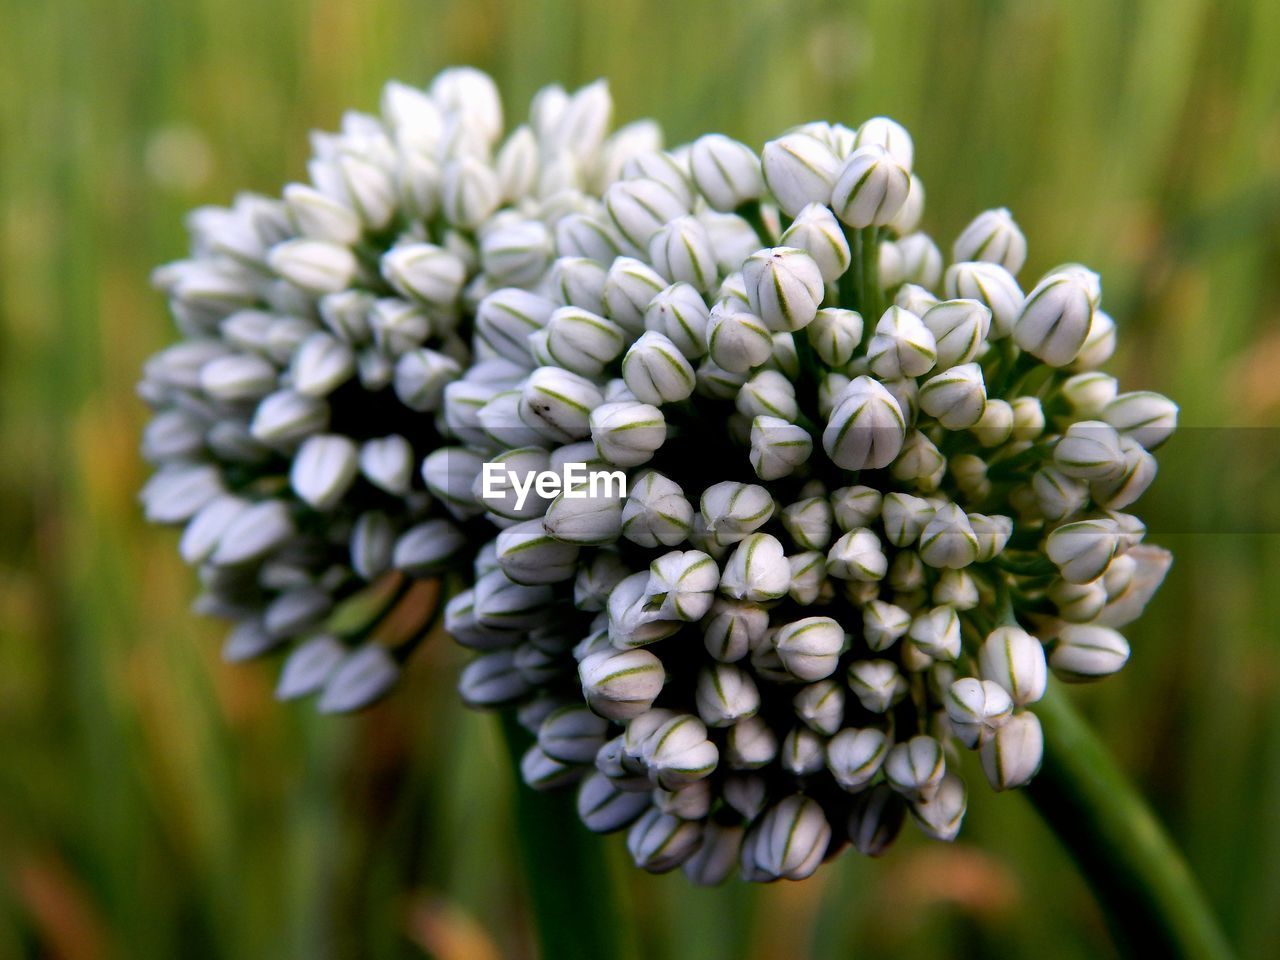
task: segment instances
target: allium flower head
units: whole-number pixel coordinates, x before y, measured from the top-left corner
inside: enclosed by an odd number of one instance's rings
[[[552,86],[535,96],[528,121],[504,133],[503,108],[492,80],[477,70],[461,67],[442,72],[425,91],[394,82],[384,89],[379,115],[348,112],[338,133],[314,133],[307,182],[289,184],[278,198],[243,193],[230,208],[201,208],[189,216],[190,256],[156,270],[155,283],[166,294],[182,340],[149,359],[139,393],[155,411],[142,450],[157,469],[141,498],[151,521],[185,526],[180,553],[200,574],[199,609],[234,621],[224,654],[234,661],[292,645],[278,687],[283,699],[318,692],[324,711],[358,708],[386,690],[424,628],[432,605],[411,582],[475,552],[464,524],[477,512],[468,471],[483,455],[429,456],[450,444],[487,438],[486,421],[501,438],[540,446],[576,433],[574,409],[597,406],[602,398],[590,383],[570,382],[563,419],[537,418],[518,435],[500,432],[501,421],[515,419],[527,371],[527,334],[547,328],[548,363],[579,356],[576,368],[597,375],[623,346],[622,331],[587,342],[576,316],[597,316],[608,263],[626,244],[601,199],[631,162],[661,146],[654,124],[636,123],[608,136],[611,102],[602,82],[571,94]],[[567,577],[574,572],[564,547],[550,545]],[[362,600],[342,618],[332,614],[358,594]],[[506,564],[539,547],[506,551]]]
[[[924,204],[910,137],[896,122],[876,117],[858,130],[817,122],[788,132],[755,153],[721,136],[633,159],[605,196],[602,232],[619,240],[615,248],[556,231],[556,306],[498,290],[479,302],[473,366],[457,385],[456,446],[438,472],[454,511],[482,513],[504,532],[475,561],[477,584],[450,604],[445,626],[479,655],[462,679],[463,697],[477,706],[513,706],[538,741],[525,759],[526,780],[538,788],[577,783],[581,819],[593,831],[629,830],[627,846],[639,867],[660,872],[681,866],[696,883],[716,883],[736,868],[750,881],[805,877],[847,843],[872,856],[885,852],[908,815],[930,837],[953,839],[967,807],[956,751],[975,749],[995,790],[1021,786],[1037,773],[1044,739],[1032,706],[1051,680],[1088,681],[1119,670],[1130,654],[1119,629],[1139,615],[1170,563],[1128,511],[1156,475],[1153,451],[1174,429],[1177,407],[1156,393],[1127,393],[1098,371],[1116,342],[1096,273],[1072,264],[1019,280],[1028,245],[1008,210],[983,212],[949,244],[917,232]],[[576,462],[626,475],[625,492],[537,491],[521,501],[481,495],[486,464],[502,466],[518,486],[546,466]]]

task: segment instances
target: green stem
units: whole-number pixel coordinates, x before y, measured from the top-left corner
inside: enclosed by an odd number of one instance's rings
[[[1187,960],[1229,960],[1234,955],[1188,866],[1140,795],[1126,779],[1107,750],[1063,694],[1051,686],[1046,697],[1033,707],[1044,728],[1045,751],[1042,769],[1026,790],[1033,804],[1077,862],[1095,892],[1113,930],[1130,955]]]
[[[541,960],[595,960],[622,956],[618,934],[617,902],[598,838],[589,834],[575,815],[571,794],[562,791],[546,793],[531,790],[519,781],[519,760],[533,739],[518,723],[511,710],[502,714],[502,729],[515,771],[515,832],[529,905],[532,910]]]
[[[879,271],[879,228],[872,226],[860,231],[862,237],[860,254],[862,263],[861,275],[864,323],[874,327],[884,310]]]

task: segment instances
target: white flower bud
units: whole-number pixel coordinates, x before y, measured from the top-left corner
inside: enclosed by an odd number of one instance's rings
[[[976,357],[986,338],[990,327],[991,311],[977,300],[955,299],[940,302],[929,309],[921,318],[924,324],[934,336],[936,342],[937,368],[943,369],[970,362]]]
[[[961,637],[959,620],[954,608],[943,605],[916,614],[912,621],[908,636],[920,650],[936,660],[955,660],[961,652]]]
[[[892,589],[898,592],[900,600],[905,607],[915,609],[919,604],[918,597],[911,596],[924,588],[926,576],[925,567],[918,553],[912,550],[905,550],[897,553],[891,565],[887,580]]]
[[[810,342],[821,360],[830,367],[843,367],[851,361],[861,342],[863,330],[862,316],[854,311],[836,308],[825,308],[819,310],[806,332]]]
[[[958,262],[965,261],[983,261],[998,264],[1012,274],[1016,274],[1025,262],[1027,250],[1025,237],[1006,208],[998,208],[981,213],[969,223],[957,238],[953,247],[953,260]]]
[[[931,736],[918,735],[905,742],[896,744],[889,750],[884,762],[884,770],[887,781],[892,788],[909,799],[930,797],[941,783],[946,773],[945,755],[941,743]]]
[[[978,551],[977,562],[987,563],[1002,552],[1012,534],[1013,524],[1010,518],[1002,516],[990,516],[974,513],[967,516],[978,543]]]
[[[812,450],[812,440],[804,429],[777,417],[760,415],[755,417],[752,423],[750,439],[751,446],[750,461],[757,475],[763,480],[774,480],[792,474],[800,466],[808,461]]]
[[[811,798],[798,794],[786,798],[768,810],[760,819],[754,831],[758,831],[758,840],[752,845],[754,865],[767,876],[782,879],[799,880],[809,876],[817,869],[826,855],[831,839],[831,828],[821,806]],[[744,857],[748,849],[744,845]]]
[[[342,202],[306,184],[293,183],[286,186],[283,195],[290,216],[300,235],[306,239],[325,242],[340,246],[350,246],[359,240],[362,228],[360,219],[352,209]]]
[[[976,561],[979,547],[977,536],[963,510],[954,504],[948,503],[936,509],[934,515],[926,525],[920,540],[920,556],[924,563],[936,568],[961,569]]]
[[[935,505],[928,501],[908,494],[894,492],[885,496],[882,511],[886,539],[895,546],[906,547],[916,542],[935,513]]]
[[[1025,442],[1036,439],[1044,432],[1046,422],[1039,398],[1028,396],[1013,399],[1010,403],[1013,413],[1013,421],[1012,438],[1018,442]]]
[[[1082,280],[1072,274],[1054,273],[1041,280],[1026,298],[1015,325],[1013,338],[1018,347],[1054,367],[1066,366],[1074,360],[1085,342],[1090,327],[1093,309],[1088,288]]]
[[[671,791],[658,787],[651,790],[651,803],[664,813],[679,817],[684,820],[703,820],[709,814],[713,798],[711,784],[704,779],[682,787],[678,790]]]
[[[1051,561],[1058,567],[1063,579],[1071,583],[1082,584],[1096,579],[1104,573],[1115,555],[1119,545],[1120,533],[1114,520],[1105,519],[1078,521],[1062,525],[1050,533],[1045,543],[1045,551]]]
[[[485,232],[480,241],[480,259],[485,273],[496,284],[531,285],[543,276],[554,255],[554,245],[550,232],[544,224],[535,220],[523,220],[501,225]]]
[[[963,780],[957,774],[946,774],[930,797],[913,800],[911,807],[913,816],[922,832],[933,839],[951,841],[957,836],[967,807],[967,798]]]
[[[318,332],[308,337],[300,346],[293,358],[291,369],[292,388],[299,394],[309,397],[324,397],[350,378],[355,371],[355,358],[350,346],[326,333]]]
[[[880,541],[872,531],[866,528],[856,528],[840,537],[830,549],[827,555],[827,570],[829,575],[840,579],[869,582],[881,580],[887,571],[888,563]]]
[[[809,617],[784,625],[779,629],[774,642],[777,652],[786,670],[798,679],[808,682],[820,680],[831,675],[836,669],[840,655],[846,646],[845,633],[837,622],[827,617]]]
[[[966,570],[943,570],[933,589],[933,601],[938,604],[947,605],[961,611],[972,610],[979,605],[981,597],[976,579]]]
[[[805,133],[793,132],[765,144],[762,153],[762,169],[765,182],[782,210],[791,217],[797,216],[806,205],[813,203],[825,205],[829,201],[841,164],[835,153],[824,141]]]
[[[445,309],[456,303],[466,279],[466,266],[457,255],[439,246],[426,243],[406,243],[394,246],[381,258],[380,267],[383,277],[401,296]]]
[[[830,503],[825,497],[811,497],[785,507],[780,516],[783,527],[796,545],[804,550],[825,550],[830,543],[833,523],[833,514]]]
[[[706,726],[697,717],[687,714],[678,714],[661,725],[644,743],[642,756],[657,784],[665,789],[673,790],[706,777],[715,769],[719,758],[718,748],[707,737]]]
[[[905,818],[905,805],[901,797],[885,784],[881,783],[854,796],[848,824],[849,837],[855,849],[867,856],[878,857],[887,852],[899,833]]]
[[[556,307],[551,300],[530,292],[513,288],[505,288],[493,292],[483,299],[476,308],[475,326],[477,339],[490,348],[498,355],[516,364],[527,367],[530,363],[528,336],[546,325]]]
[[[598,377],[607,364],[621,353],[625,344],[624,331],[609,320],[576,307],[562,307],[552,313],[545,327],[547,353],[555,364],[573,372],[589,377]]]
[[[320,693],[317,709],[322,714],[346,713],[368,706],[386,693],[399,677],[400,668],[390,651],[376,643],[367,643],[346,655],[330,672]]]
[[[876,330],[867,347],[867,356],[870,370],[883,380],[921,376],[933,368],[937,360],[937,345],[933,334],[920,317],[896,306],[890,306],[877,323]]]
[[[656,610],[658,617],[689,622],[699,621],[710,610],[719,581],[719,569],[711,556],[698,550],[668,552],[654,560],[649,567],[649,578],[645,589],[646,607]]]
[[[1111,510],[1123,509],[1139,499],[1156,476],[1158,467],[1154,456],[1129,437],[1122,437],[1120,443],[1124,458],[1124,469],[1115,477],[1090,483],[1090,495],[1100,505]]]
[[[972,427],[980,421],[986,405],[986,390],[981,367],[978,363],[963,363],[934,376],[921,386],[919,396],[920,407],[927,414],[935,418],[946,428],[952,430],[962,430]]]
[[[830,416],[823,435],[823,446],[832,461],[847,470],[878,469],[889,465],[897,457],[905,438],[906,428],[901,409],[891,393],[871,377],[861,376],[851,381],[842,394]]]
[[[290,473],[291,486],[301,499],[316,510],[328,511],[338,504],[355,479],[358,469],[358,457],[356,445],[348,438],[336,435],[316,435],[305,440],[294,458]]]
[[[768,612],[755,604],[718,597],[713,603],[709,616],[702,624],[705,648],[713,658],[721,662],[735,662],[746,656],[750,648],[760,642],[768,626]]]
[[[1108,424],[1098,421],[1080,421],[1070,425],[1053,450],[1053,459],[1059,470],[1067,476],[1084,480],[1108,480],[1119,476],[1124,470],[1126,461],[1118,433]]]
[[[542,521],[547,534],[559,541],[581,545],[601,545],[615,542],[621,534],[621,520],[622,502],[620,494],[609,484],[602,489],[588,485],[567,489],[550,502]]]
[[[633,483],[622,513],[622,536],[643,547],[674,546],[686,540],[693,528],[693,509],[677,484],[655,471],[649,471]]]
[[[686,359],[696,359],[707,352],[707,330],[709,311],[700,294],[688,283],[677,283],[661,291],[653,297],[644,311],[644,326],[646,330],[664,335]]]
[[[1094,419],[1099,417],[1107,405],[1118,395],[1118,381],[1112,376],[1100,372],[1092,371],[1073,375],[1063,382],[1061,388],[1062,395],[1071,406],[1073,413],[1078,416]]]
[[[590,435],[590,412],[602,404],[604,399],[598,387],[586,378],[556,367],[542,367],[530,374],[522,389],[518,409],[521,420],[551,440],[566,443],[581,439]]]
[[[627,847],[637,867],[652,873],[664,873],[676,868],[693,856],[701,843],[703,827],[701,823],[694,821],[684,821],[652,807],[634,823],[628,832]]]
[[[1116,327],[1111,317],[1101,310],[1095,308],[1087,337],[1074,362],[1074,369],[1090,370],[1102,366],[1113,355],[1116,345]]]
[[[541,518],[519,523],[500,531],[496,539],[498,563],[508,578],[519,584],[548,584],[573,579],[579,551],[576,545],[555,539],[545,531]]]
[[[850,378],[842,374],[829,372],[819,374],[820,379],[818,391],[818,409],[821,416],[825,418],[829,417],[843,393],[850,383]]]
[[[475,708],[495,708],[511,704],[530,693],[530,686],[515,666],[513,649],[507,648],[482,654],[466,666],[459,676],[458,691],[464,703]],[[542,755],[543,759],[557,772],[561,772],[558,764]],[[522,772],[530,773],[522,762]]]
[[[622,790],[615,786],[609,777],[599,772],[594,772],[582,781],[577,794],[576,807],[579,818],[588,829],[596,833],[610,833],[624,828],[651,806],[647,794]]]
[[[277,370],[271,362],[255,354],[233,354],[212,359],[200,370],[200,384],[204,392],[213,399],[230,402],[257,400],[272,392],[277,382]]]
[[[648,711],[665,683],[665,673],[661,661],[649,651],[637,649],[606,652],[587,657],[579,664],[579,673],[584,695],[591,709],[601,716],[619,722],[636,717]]]
[[[1047,679],[1046,662],[1043,647],[1038,639],[1016,626],[1004,626],[992,631],[979,650],[979,664],[983,678],[998,683],[1010,696],[1017,706],[1022,707],[1039,700],[1044,695]]]
[[[780,542],[770,535],[757,533],[746,536],[737,546],[724,564],[720,584],[720,591],[728,598],[760,603],[778,599],[787,593],[791,581],[790,568]]]
[[[1069,622],[1082,623],[1092,622],[1107,604],[1107,591],[1102,580],[1081,584],[1073,584],[1060,580],[1049,586],[1049,595],[1062,619]]]
[[[857,148],[873,145],[882,147],[902,166],[908,170],[912,168],[914,156],[913,142],[907,130],[897,122],[887,117],[877,116],[863,122],[858,129],[852,145]]]
[[[824,679],[803,687],[792,700],[797,717],[811,729],[820,734],[831,737],[838,731],[843,720],[845,703],[845,691],[840,682],[834,679]]]
[[[720,368],[733,373],[745,373],[768,360],[773,350],[772,336],[767,326],[761,318],[722,301],[711,309],[706,329],[707,343],[711,358]]]
[[[1154,450],[1166,441],[1176,428],[1178,408],[1171,400],[1157,393],[1146,391],[1138,391],[1121,394],[1108,403],[1102,414],[1102,419],[1113,427],[1123,436],[1129,437],[1148,450]]]
[[[870,526],[882,513],[883,495],[876,489],[861,485],[853,485],[839,488],[832,492],[829,499],[835,521],[842,531],[848,532],[860,527]]]
[[[964,745],[972,749],[987,742],[998,729],[1010,719],[1014,705],[1005,689],[993,681],[967,677],[951,683],[945,701],[945,708],[953,729]]]
[[[689,204],[664,183],[649,178],[638,178],[618,182],[609,187],[604,196],[604,205],[620,235],[637,251],[649,251],[652,238],[669,222],[690,213]]]
[[[737,770],[755,769],[766,766],[774,760],[778,751],[778,740],[769,724],[757,715],[738,722],[730,728],[726,740],[726,761],[731,768]]]
[[[657,405],[677,402],[687,398],[693,393],[696,383],[694,371],[679,349],[662,333],[647,330],[628,350],[622,361],[623,377],[632,393],[641,402]]]
[[[744,832],[741,826],[727,826],[708,820],[704,823],[701,846],[684,862],[682,869],[691,883],[707,887],[716,886],[724,882],[738,865]]]
[[[462,374],[462,368],[454,358],[426,347],[405,352],[396,362],[393,383],[396,395],[405,406],[417,412],[429,412],[439,409],[445,387]]]
[[[746,202],[757,198],[765,191],[760,160],[750,148],[721,134],[709,134],[701,137],[693,143],[689,155],[690,168],[694,184],[715,210],[732,211]]]
[[[494,170],[480,159],[470,156],[463,156],[445,164],[441,189],[441,208],[446,218],[452,225],[467,230],[474,230],[493,214],[501,203],[502,187]]]
[[[760,696],[755,683],[748,671],[730,664],[716,663],[699,671],[696,695],[698,715],[710,727],[727,727],[755,714],[760,707]]]
[[[773,514],[774,503],[766,488],[753,484],[746,484],[733,481],[725,481],[706,488],[700,500],[700,509],[707,531],[715,536],[718,541],[725,544],[738,542],[768,521]]]
[[[402,436],[393,435],[366,441],[359,449],[359,470],[371,484],[391,494],[401,496],[408,492],[413,466],[413,450],[409,442]]]
[[[671,153],[656,148],[652,150],[639,152],[627,159],[623,166],[622,180],[651,180],[661,184],[677,197],[687,210],[692,209],[695,199],[694,188],[689,176],[688,165]]]
[[[775,331],[795,331],[806,327],[814,318],[825,294],[823,278],[817,263],[806,251],[787,247],[774,247],[755,252],[742,265],[742,276],[751,312],[759,316],[769,329]]]
[[[635,467],[649,460],[666,439],[666,423],[662,413],[658,408],[648,404],[628,401],[618,401],[597,406],[590,414],[590,430],[592,439],[601,457],[609,463],[624,468]]]
[[[860,730],[848,728],[837,733],[827,745],[827,765],[836,781],[844,790],[855,792],[868,785],[877,774],[890,750],[890,743],[884,732],[873,727],[865,727]]]
[[[1009,271],[998,264],[975,261],[955,263],[947,268],[944,278],[944,288],[947,297],[955,299],[969,299],[985,305],[992,313],[988,336],[994,341],[1011,335],[1025,299],[1022,289]]]
[[[981,746],[981,757],[984,771],[993,789],[1000,791],[1023,786],[1033,778],[1040,767],[1044,744],[1042,727],[1037,716],[1029,712],[1023,712],[1012,717],[1005,723]]]
[[[607,279],[607,272],[601,263],[585,257],[562,256],[554,261],[547,278],[547,287],[562,305],[573,305],[598,314],[604,312],[604,290]]]
[[[924,491],[936,489],[945,475],[947,462],[935,444],[921,430],[912,430],[907,436],[899,455],[892,465],[891,471],[894,478],[904,482],[911,482]]]
[[[825,203],[809,203],[798,214],[780,238],[782,246],[802,250],[808,254],[817,265],[824,283],[833,283],[848,270],[851,260],[851,253],[842,228],[834,215]]]
[[[868,145],[854,150],[845,160],[835,181],[831,196],[831,205],[836,214],[845,224],[859,229],[875,225],[884,225],[891,222],[905,203],[910,189],[910,170],[880,145]]]
[[[803,606],[814,604],[825,591],[827,578],[825,560],[825,555],[818,551],[807,551],[787,558],[792,575],[788,593],[794,601]]]
[[[669,286],[669,282],[659,275],[645,263],[628,257],[619,257],[613,261],[608,271],[604,291],[604,303],[607,314],[612,320],[633,336],[637,336],[643,331],[645,324],[645,313],[652,300]]]
[[[254,504],[239,512],[229,521],[210,559],[211,564],[222,567],[233,566],[258,560],[282,545],[294,535],[295,528],[287,506],[281,500],[268,500]]]
[[[863,635],[869,648],[875,652],[880,652],[889,648],[899,639],[906,634],[912,623],[911,615],[899,606],[874,598],[863,608]]]
[[[906,679],[901,675],[896,664],[887,660],[864,660],[855,662],[849,667],[847,679],[849,687],[864,708],[873,713],[883,714],[906,694],[908,687]]]
[[[783,740],[779,758],[782,769],[789,774],[796,777],[805,777],[813,775],[825,767],[825,746],[823,740],[806,727],[800,726],[792,729]]]
[[[1071,682],[1083,682],[1113,674],[1124,666],[1130,655],[1130,646],[1121,634],[1108,627],[1086,624],[1068,624],[1061,629],[1048,661],[1049,665],[1060,679]]]
[[[1007,401],[994,398],[988,398],[982,417],[971,429],[981,446],[988,449],[999,447],[1009,440],[1012,435],[1014,420],[1013,408]]]
[[[543,721],[537,730],[537,745],[546,755],[562,763],[571,764],[591,764],[605,740],[609,722],[582,706],[570,705],[554,710]]]
[[[673,282],[684,282],[705,293],[713,291],[718,283],[718,271],[713,244],[707,230],[696,217],[682,216],[670,221],[654,233],[648,245],[649,258],[657,272]]]
[[[317,295],[337,292],[351,285],[358,271],[358,264],[354,254],[347,247],[324,241],[304,239],[295,239],[279,243],[272,247],[267,256],[267,263],[275,273],[304,291]]]

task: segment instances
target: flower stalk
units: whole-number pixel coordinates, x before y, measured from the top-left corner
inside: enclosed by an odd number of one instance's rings
[[[532,914],[540,956],[546,960],[596,960],[603,957],[627,957],[618,939],[618,901],[613,892],[601,842],[583,829],[573,810],[569,793],[543,793],[520,788],[511,791],[514,802],[514,829],[529,908]],[[510,711],[500,714],[503,736],[517,779],[521,758],[533,740]]]
[[[1190,960],[1229,960],[1234,956],[1196,879],[1151,810],[1120,770],[1110,754],[1062,692],[1051,686],[1046,696],[1033,707],[1046,733],[1042,769],[1026,788],[1029,799],[1078,864],[1102,906],[1114,934],[1130,954]]]

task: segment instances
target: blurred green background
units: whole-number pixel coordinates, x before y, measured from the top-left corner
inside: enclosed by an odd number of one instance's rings
[[[1162,479],[1141,510],[1178,559],[1171,580],[1131,635],[1135,657],[1123,675],[1077,697],[1187,852],[1243,956],[1280,956],[1280,517],[1276,425],[1280,388],[1280,5],[1271,0],[763,2],[407,0],[0,0],[0,568],[0,958],[419,957],[459,960],[530,956],[527,916],[508,833],[511,781],[492,717],[463,714],[451,692],[459,657],[443,643],[428,644],[391,701],[356,719],[327,719],[271,701],[272,667],[221,665],[215,625],[188,615],[192,578],[175,557],[175,535],[144,527],[134,497],[146,473],[135,452],[145,412],[132,390],[143,357],[173,337],[161,299],[147,287],[149,268],[184,253],[183,211],[246,188],[269,192],[302,175],[310,127],[335,127],[344,107],[373,109],[385,78],[423,83],[442,66],[466,61],[494,72],[515,114],[540,84],[610,78],[620,121],[651,114],[665,122],[673,142],[716,128],[756,145],[789,124],[819,118],[852,122],[885,112],[910,127],[929,198],[925,227],[944,245],[977,210],[1009,205],[1032,241],[1027,277],[1068,258],[1100,269],[1123,344],[1113,364],[1128,386],[1159,388],[1182,403],[1184,429],[1162,454]],[[692,891],[680,875],[653,879],[623,868],[620,838],[608,840],[638,956],[698,960],[828,957],[1106,957],[1114,954],[1098,909],[1060,848],[1022,798],[976,790],[961,841],[950,847],[909,838],[879,863],[848,855],[804,884]]]

